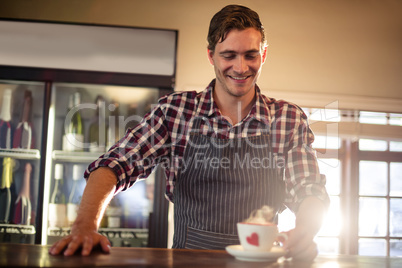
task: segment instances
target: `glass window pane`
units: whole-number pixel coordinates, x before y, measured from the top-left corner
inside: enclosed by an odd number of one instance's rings
[[[383,239],[368,239],[363,238],[359,239],[359,255],[370,256],[386,256],[386,241]]]
[[[380,124],[384,125],[387,124],[387,117],[386,113],[371,112],[367,112],[361,111],[360,114],[359,121],[360,123],[375,124]]]
[[[342,215],[340,209],[340,200],[338,196],[330,196],[330,201],[331,201],[329,209],[324,219],[322,227],[318,234],[318,236],[338,236],[340,233],[340,229],[342,225]]]
[[[336,122],[339,122],[340,120],[340,111],[336,109],[311,109],[311,113],[309,115],[309,120],[316,121]]]
[[[339,149],[340,147],[340,141],[339,137],[324,136],[320,136],[316,135],[313,144],[313,148],[332,149]]]
[[[402,236],[402,199],[398,199],[392,198],[390,201],[390,235],[393,236]]]
[[[390,141],[390,151],[398,152],[402,152],[402,142]]]
[[[386,162],[372,161],[359,161],[359,195],[368,195],[383,196],[387,195],[387,174],[388,176],[387,164]]]
[[[316,244],[317,243],[319,254],[339,254],[339,239],[337,238],[321,237],[317,237],[315,240]]]
[[[402,163],[398,162],[394,162],[390,163],[390,195],[393,196],[401,196],[402,198]]]
[[[387,141],[380,140],[364,139],[359,139],[359,150],[366,151],[386,151],[388,147],[387,145]]]
[[[394,239],[390,240],[390,256],[393,257],[401,257],[402,255],[402,240],[399,240]]]
[[[303,111],[308,118],[310,117],[310,108],[307,108],[301,107]]]
[[[341,170],[340,161],[337,159],[319,159],[318,163],[319,165],[320,173],[325,175],[326,177],[326,188],[329,194],[332,195],[338,195],[340,194],[341,174]]]
[[[391,125],[395,125],[402,126],[402,114],[390,114],[390,118],[389,123]]]
[[[359,200],[359,236],[385,236],[387,229],[387,203],[385,198],[368,198],[360,197]]]

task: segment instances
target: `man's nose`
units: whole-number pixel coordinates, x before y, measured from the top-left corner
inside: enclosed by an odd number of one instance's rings
[[[242,74],[248,71],[248,66],[246,60],[242,57],[238,57],[235,61],[233,67],[233,69],[236,73],[241,74]]]

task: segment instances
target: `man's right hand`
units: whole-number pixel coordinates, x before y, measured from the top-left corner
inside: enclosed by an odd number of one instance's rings
[[[109,253],[111,245],[108,239],[104,236],[95,231],[89,232],[78,232],[69,235],[54,243],[49,250],[50,255],[56,255],[61,254],[64,250],[64,256],[70,256],[74,254],[77,250],[81,249],[81,255],[85,256],[89,255],[94,247],[99,245],[103,253]]]

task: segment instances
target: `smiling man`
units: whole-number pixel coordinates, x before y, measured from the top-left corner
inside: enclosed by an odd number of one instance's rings
[[[254,28],[241,29],[243,30],[234,29],[227,33],[224,40],[216,44],[215,48],[208,49],[208,55],[210,62],[214,67],[216,78],[216,82],[214,90],[214,99],[222,113],[231,119],[232,123],[235,124],[240,120],[246,116],[250,109],[255,97],[255,85],[266,57],[266,46],[261,45],[261,32]],[[237,106],[242,108],[241,113],[232,108]]]
[[[267,56],[264,30],[257,13],[246,7],[237,5],[229,5],[220,10],[211,20],[208,36],[208,58],[214,68],[216,77],[203,92],[176,92],[160,99],[158,105],[135,127],[103,156],[90,164],[85,174],[87,183],[76,220],[69,235],[54,244],[50,249],[51,254],[71,255],[82,246],[82,255],[89,255],[94,245],[100,244],[105,253],[109,251],[110,242],[97,232],[106,207],[113,195],[132,186],[137,179],[147,177],[159,162],[166,171],[166,196],[174,205],[174,248],[201,249],[223,249],[228,245],[239,244],[236,224],[245,219],[255,210],[269,204],[277,214],[286,206],[296,213],[296,226],[288,232],[289,239],[284,242],[288,257],[312,259],[317,255],[317,246],[312,240],[320,227],[323,213],[330,202],[325,187],[325,177],[320,175],[315,153],[311,146],[314,138],[303,111],[296,105],[266,97],[260,91],[256,83]]]

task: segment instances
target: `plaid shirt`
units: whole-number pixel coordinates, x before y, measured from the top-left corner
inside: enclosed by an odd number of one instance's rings
[[[212,92],[215,84],[214,79],[205,90],[199,93],[194,91],[176,92],[161,98],[158,105],[135,127],[127,132],[125,136],[106,153],[89,165],[84,177],[88,179],[89,173],[100,167],[110,167],[118,177],[117,191],[124,190],[132,186],[136,180],[148,177],[157,164],[161,164],[164,168],[166,176],[166,195],[170,202],[174,200],[173,191],[178,173],[185,163],[183,157],[192,127],[194,118],[203,118],[198,131],[202,134],[221,139],[243,138],[265,134],[270,134],[271,144],[271,151],[274,156],[271,160],[279,163],[282,158],[285,169],[286,195],[285,204],[295,212],[301,201],[308,196],[316,196],[327,204],[329,199],[325,187],[325,176],[320,175],[315,152],[311,146],[314,136],[308,125],[306,116],[298,106],[284,101],[268,98],[260,93],[260,89],[256,85],[256,102],[247,116],[237,124],[232,125],[223,117],[214,101]]]

